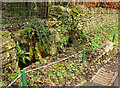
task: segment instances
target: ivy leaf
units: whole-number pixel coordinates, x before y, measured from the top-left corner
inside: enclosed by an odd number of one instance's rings
[[[57,72],[57,76],[59,76],[59,77],[63,75],[59,72]]]
[[[79,13],[76,8],[73,8],[72,11],[78,14],[79,14]]]
[[[79,35],[75,34],[76,37],[79,37],[77,36]]]
[[[62,23],[62,21],[58,21],[58,23]]]
[[[72,54],[75,54],[77,52],[72,52]]]
[[[30,61],[31,59],[28,57],[24,57]]]
[[[75,17],[75,13],[71,13],[73,14],[71,15],[74,20]]]
[[[24,53],[27,54],[31,54],[28,52]]]
[[[22,61],[24,61],[22,62],[26,64],[24,56]]]
[[[100,60],[99,58],[98,63],[100,63],[101,59]]]

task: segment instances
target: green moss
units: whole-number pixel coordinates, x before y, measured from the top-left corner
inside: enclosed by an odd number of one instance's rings
[[[9,31],[0,31],[0,35],[2,35],[2,36],[9,33]]]

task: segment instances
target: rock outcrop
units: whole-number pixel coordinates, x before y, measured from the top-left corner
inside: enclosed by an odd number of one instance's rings
[[[13,65],[14,66],[17,68],[18,67],[16,55],[15,46],[15,42],[11,37],[9,32],[8,34],[1,36],[2,40],[2,44],[0,46],[1,50],[0,51],[0,55],[1,59],[0,59],[2,63],[3,68],[4,67]]]

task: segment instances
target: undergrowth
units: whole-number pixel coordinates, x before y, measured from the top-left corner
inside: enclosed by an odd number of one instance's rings
[[[56,64],[53,65],[46,68],[44,68],[39,71],[35,71],[31,73],[27,73],[26,75],[27,79],[27,84],[33,86],[53,85],[51,86],[60,85],[68,85],[68,84],[72,85],[73,80],[76,80],[76,82],[81,80],[83,80],[78,77],[83,76],[89,72],[86,70],[84,70],[90,67],[86,65],[91,62],[87,61],[87,58],[85,62],[87,62],[85,66],[78,60],[82,59],[77,56],[75,60],[75,57],[69,60],[67,60],[63,62]],[[107,40],[112,41],[112,39],[114,32],[116,33],[115,42],[115,46],[117,46],[118,38],[118,34],[117,36],[118,30],[118,26],[110,26],[106,25],[106,26],[99,28],[94,31],[90,33],[84,33],[84,35],[87,39],[88,44],[85,46],[88,46],[90,50],[91,49],[98,48],[106,42]],[[12,67],[7,69],[9,71],[3,74],[2,73],[3,78],[3,82],[7,84],[4,85],[7,85],[14,80],[15,76],[16,78],[19,73],[20,75],[20,70],[17,69],[13,71],[11,70],[16,68]],[[26,70],[28,70],[50,63],[51,60],[53,60],[53,58],[49,59],[44,59],[44,61],[38,62],[37,62],[33,65]],[[109,57],[114,55],[113,51],[112,53],[111,51],[110,54],[102,57],[102,59],[100,59],[96,62],[95,63],[103,63],[103,60],[107,60]],[[22,83],[20,78],[18,81],[13,84],[16,85],[22,86]],[[100,49],[99,48],[99,52],[93,52],[93,54],[97,54],[101,53]],[[119,47],[115,47],[114,50],[117,51],[117,48]],[[75,54],[77,52],[72,52],[72,54]],[[89,65],[93,65],[91,64],[89,64]],[[94,65],[94,62],[93,64]],[[35,67],[34,66],[35,64]],[[65,79],[67,80],[64,80]]]

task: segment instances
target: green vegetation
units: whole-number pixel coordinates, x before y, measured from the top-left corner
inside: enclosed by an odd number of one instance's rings
[[[26,64],[25,59],[26,61],[26,59],[30,61],[32,59],[29,58],[29,54],[31,53],[27,52],[26,52],[22,50],[21,49],[19,45],[19,42],[17,42],[16,45],[16,52],[18,60],[17,58],[18,62],[19,60]]]
[[[0,35],[2,35],[2,36],[9,33],[9,31],[5,30],[7,31],[0,31]]]
[[[69,79],[69,82],[73,81],[71,80],[75,80],[79,79],[80,82],[80,78],[82,74],[83,75],[88,72],[86,68],[89,68],[89,65],[83,65],[80,60],[81,60],[81,58],[77,56],[69,59],[63,62],[58,63],[48,67],[47,68],[36,71],[30,73],[26,73],[27,81],[27,85],[34,86],[53,85],[58,85],[62,83],[65,85],[67,85],[64,78]],[[32,19],[31,19],[25,27],[26,31],[25,34],[27,35],[26,39],[28,42],[28,47],[29,45],[28,51],[25,51],[20,48],[19,42],[16,43],[16,49],[17,57],[23,61],[23,63],[25,63],[25,59],[32,60],[30,59],[35,53],[36,57],[37,58],[38,58],[37,53],[36,51],[40,48],[41,48],[41,50],[44,45],[47,49],[47,45],[51,44],[48,38],[48,37],[51,33],[44,29],[47,27],[41,19],[34,18]],[[90,33],[84,31],[82,36],[84,36],[87,40],[86,44],[86,48],[91,49],[98,48],[100,47],[108,40],[112,41],[112,37],[115,31],[116,35],[117,33],[118,32],[117,28],[119,27],[115,26],[110,26],[106,25],[106,26],[99,28],[94,31]],[[7,73],[2,74],[4,78],[3,80],[9,80],[8,84],[9,83],[13,81],[17,75],[20,74],[19,70],[18,70],[13,67],[11,68],[9,68],[11,71]],[[35,67],[39,67],[44,65],[49,62],[50,62],[55,59],[51,58],[47,59],[46,58],[42,61],[38,62],[36,62],[35,66],[33,65],[32,64],[30,69],[30,66],[27,70],[33,69],[33,66]],[[115,54],[112,51],[109,55],[105,56],[102,57],[104,58],[100,58],[94,63],[102,64],[104,63],[103,60],[106,60],[111,56]],[[69,38],[70,37],[68,37],[67,41],[65,36],[62,36],[61,40],[58,42],[61,44],[65,44],[66,46]],[[101,49],[99,50],[97,50],[97,52],[92,51],[92,53],[90,51],[90,54],[86,54],[86,58],[87,57],[89,57],[91,53],[92,55],[91,54],[92,57],[95,53],[97,55],[102,52]],[[15,84],[21,86],[22,84],[20,79],[16,81]],[[87,63],[91,64],[93,62],[89,62],[88,59],[85,59],[85,64]],[[64,33],[66,33],[69,31],[65,31],[64,28],[60,30]],[[118,39],[117,40],[118,34],[115,38],[115,44],[117,43]],[[70,53],[72,54],[76,54],[75,50]],[[84,39],[81,39],[80,42],[83,42]],[[35,46],[33,45],[31,46],[32,42],[33,44],[34,42]],[[78,34],[75,34],[76,37],[78,37]],[[64,47],[64,45],[61,45],[61,47]],[[4,75],[8,74],[7,77]],[[14,73],[12,70],[12,69],[14,69]],[[31,38],[33,38],[32,40],[31,42]],[[33,40],[37,39],[36,40],[36,41]],[[66,52],[66,50],[63,51]],[[82,54],[79,55],[82,56]],[[68,36],[67,34],[66,36]],[[39,44],[39,48],[38,46]],[[16,72],[17,74],[15,74]],[[13,73],[10,73],[11,72]]]
[[[85,38],[85,37],[83,33],[84,29],[84,27],[82,24],[80,29],[78,26],[79,22],[80,23],[78,19],[76,18],[80,16],[78,15],[81,15],[81,13],[79,13],[76,7],[74,7],[70,10],[72,11],[68,14],[67,12],[62,13],[62,15],[59,15],[58,18],[58,24],[61,25],[56,28],[59,29],[60,35],[60,39],[58,43],[59,47],[57,47],[63,51],[65,50],[66,45],[70,46],[70,43],[72,44],[73,42],[73,45],[77,45],[79,41],[82,43],[82,38],[86,39]],[[68,41],[70,40],[71,42]]]
[[[112,41],[114,33],[114,31],[117,35],[118,30],[117,26],[109,26],[107,25],[100,28],[96,28],[98,29],[94,30],[94,32],[88,33],[84,32],[84,33],[86,37],[88,42],[87,45],[90,49],[91,46],[91,49],[98,48],[104,44],[107,40]],[[117,37],[119,36],[116,36],[115,40],[118,41]]]
[[[35,59],[37,60],[42,59],[41,55],[41,51],[44,52],[49,52],[49,47],[51,44],[51,42],[49,40],[49,35],[51,35],[50,31],[48,31],[45,29],[47,26],[44,22],[44,21],[38,18],[34,17],[32,19],[28,20],[27,24],[24,26],[25,32],[24,30],[23,35],[27,35],[25,36],[26,42],[26,44],[22,44],[19,40],[19,43],[22,45],[18,47],[18,43],[17,46],[16,46],[18,50],[17,52],[17,56],[18,54],[19,58],[21,58],[25,55],[22,55],[26,53],[24,52],[21,50],[19,50],[23,47],[21,46],[26,46],[24,49],[24,51],[28,52],[27,55],[28,53],[27,57],[23,57],[30,60]],[[21,60],[24,61],[25,64],[25,59]]]
[[[48,31],[45,29],[47,26],[44,21],[45,20],[42,20],[39,18],[34,17],[31,19],[30,20],[26,26],[25,25],[26,32],[25,30],[25,35],[27,35],[27,36],[26,40],[30,42],[28,44],[30,45],[30,49],[31,48],[34,46],[35,49],[35,46],[33,45],[31,44],[35,44],[37,48],[39,45],[39,49],[44,52],[44,51],[48,51],[49,48],[48,48],[51,44],[50,40],[49,39],[50,34],[51,35],[50,31]],[[32,51],[33,50],[29,51],[32,52]]]
[[[108,25],[106,25],[90,32],[88,32],[84,30],[84,25],[82,24],[78,24],[80,23],[77,17],[80,15],[89,15],[87,14],[83,14],[78,12],[78,10],[74,7],[73,9],[72,7],[70,14],[66,13],[62,13],[62,15],[59,15],[57,21],[58,19],[58,24],[60,25],[54,28],[56,28],[55,32],[58,29],[59,34],[60,38],[56,45],[58,50],[62,52],[58,52],[56,53],[60,55],[59,59],[57,55],[51,56],[48,58],[44,56],[44,58],[42,61],[42,56],[43,54],[48,55],[49,50],[52,44],[52,43],[49,38],[50,36],[54,37],[50,30],[48,30],[49,28],[45,21],[39,18],[35,17],[30,17],[23,20],[17,18],[13,20],[12,18],[4,19],[3,20],[3,24],[2,29],[5,31],[0,31],[0,35],[4,35],[12,31],[15,31],[21,29],[26,29],[23,33],[24,36],[25,34],[26,43],[21,43],[21,41],[17,41],[16,46],[16,52],[18,60],[22,61],[25,65],[26,63],[27,65],[26,60],[30,61],[34,59],[39,60],[39,61],[30,65],[26,68],[23,69],[28,70],[30,70],[34,68],[42,66],[48,64],[57,60],[61,60],[63,56],[67,57],[68,56],[72,56],[70,55],[76,54],[76,56],[70,58],[62,62],[57,63],[48,67],[39,69],[40,70],[33,71],[29,73],[26,73],[27,83],[27,85],[32,86],[43,86],[70,85],[74,86],[74,82],[72,85],[73,80],[77,82],[78,84],[82,79],[81,75],[82,76],[86,76],[85,74],[92,72],[90,68],[92,66],[104,64],[104,61],[111,57],[112,56],[117,52],[118,47],[117,42],[118,44],[118,26]],[[15,67],[8,67],[6,72],[2,73],[3,78],[3,82],[7,85],[15,79],[20,73],[20,69],[16,69]],[[105,44],[106,41],[112,41],[113,35],[115,31],[116,35],[115,40],[115,45],[112,52],[108,52],[108,55],[103,55],[102,57],[98,58],[104,51],[103,52],[103,47],[100,47]],[[85,61],[83,65],[82,61],[82,57],[81,59],[82,54],[77,55],[77,50],[83,50],[83,48],[85,48]],[[15,12],[14,16],[17,17],[22,16],[19,14],[21,13],[23,17],[27,14],[25,13],[24,12],[24,8],[22,12],[20,9],[20,13],[19,13]],[[13,84],[16,85],[22,86],[22,84],[21,79],[19,79]],[[34,1],[34,10],[37,11],[38,9],[37,5]],[[78,47],[69,46],[70,43],[75,45]],[[88,49],[94,49],[97,48],[97,50],[91,50],[86,51]],[[9,13],[9,6],[8,6],[7,9]],[[72,49],[66,49],[70,47],[72,47]],[[16,23],[13,22],[15,21]]]

